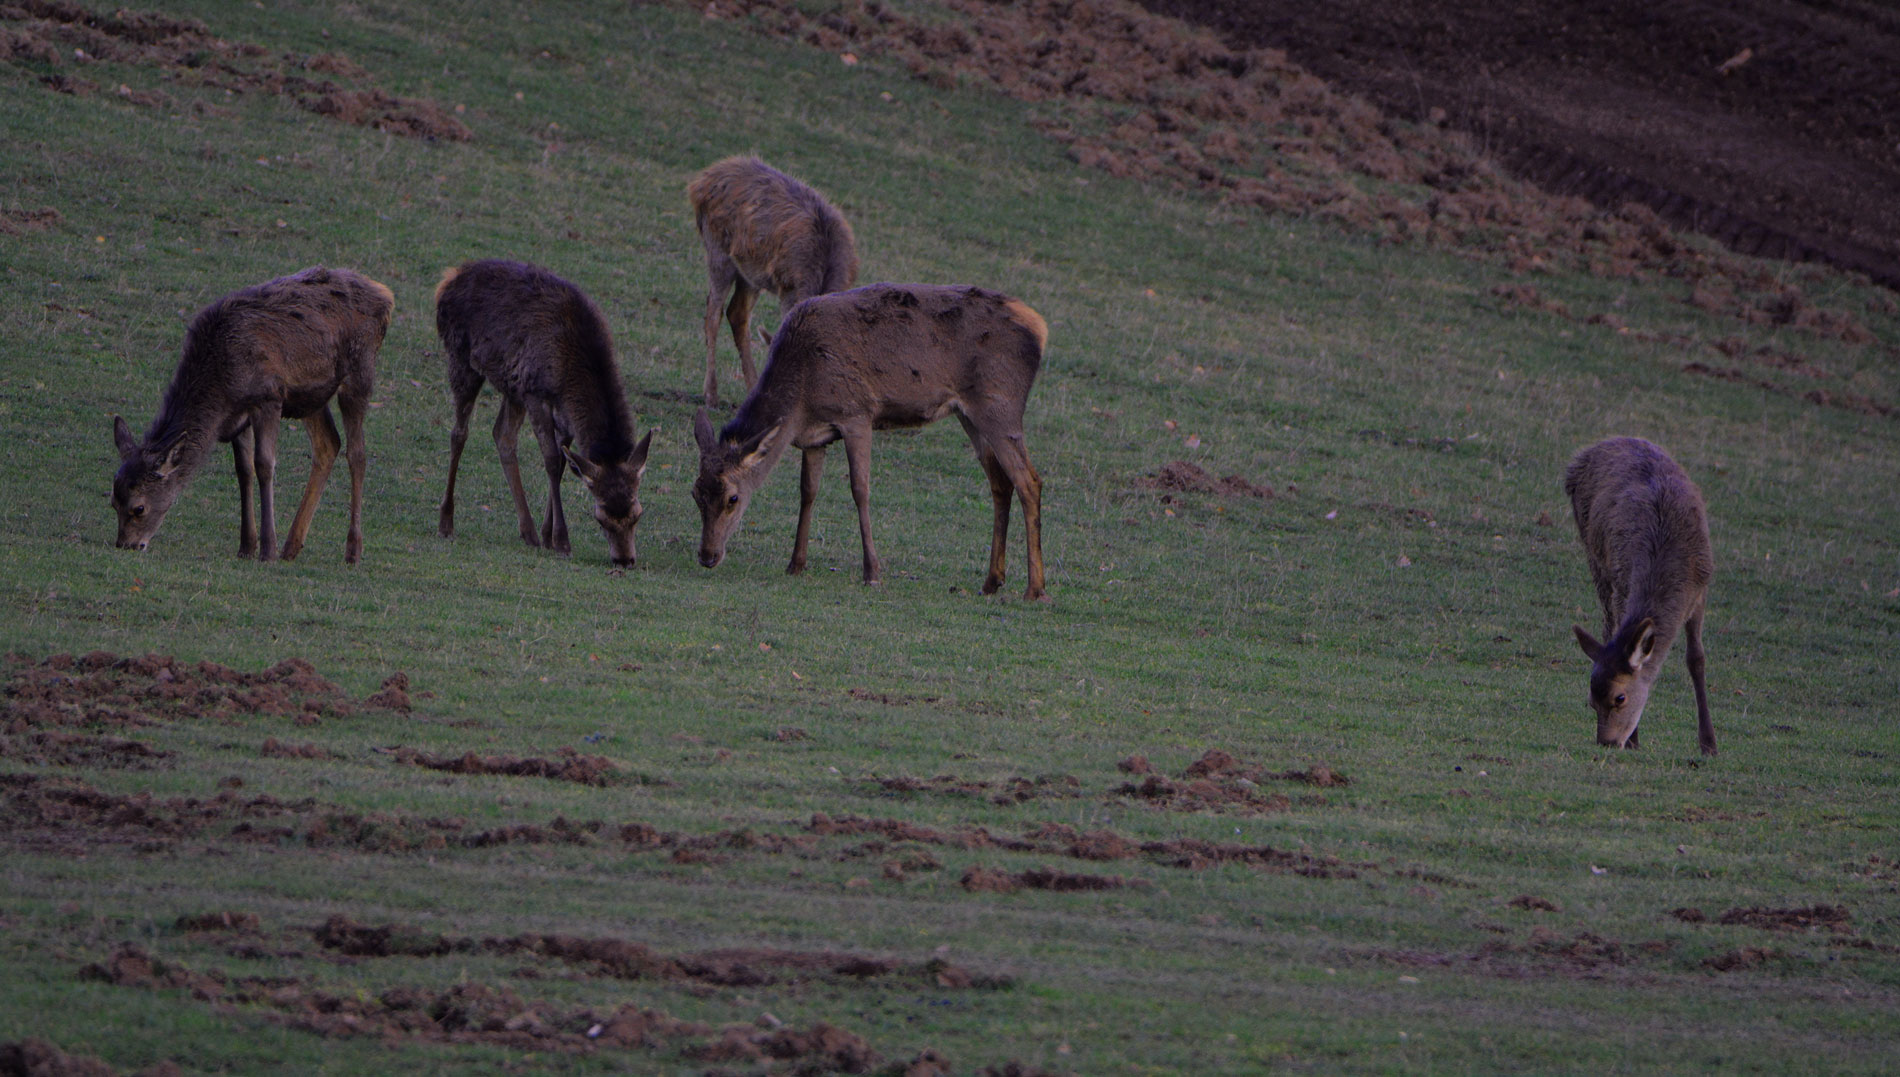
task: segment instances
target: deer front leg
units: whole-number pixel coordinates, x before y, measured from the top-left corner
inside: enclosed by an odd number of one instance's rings
[[[741,276],[736,279],[733,294],[726,315],[741,361],[744,382],[748,392],[756,382],[755,370],[751,355],[751,343],[749,339],[749,321],[758,292]]]
[[[1697,707],[1699,749],[1703,755],[1717,755],[1717,747],[1709,707],[1705,676],[1706,656],[1702,640],[1702,629],[1703,613],[1699,611],[1685,622],[1687,663],[1694,687]]]
[[[253,413],[251,424],[254,436],[254,464],[259,497],[260,536],[258,557],[262,562],[275,559],[277,552],[274,518],[274,479],[277,439],[281,410],[280,404],[269,404]]]
[[[703,394],[704,403],[709,408],[717,405],[716,350],[721,311],[728,290],[732,288],[738,277],[737,269],[728,257],[708,245],[708,271],[709,281],[703,327],[706,352],[706,367]]]
[[[868,585],[881,583],[880,566],[871,535],[868,486],[869,454],[871,432],[868,422],[852,426],[843,432],[852,495],[858,512],[863,554],[863,580]]]
[[[247,426],[234,436],[231,443],[240,498],[240,545],[238,556],[248,558],[256,556],[258,541],[256,510],[253,486],[256,475],[254,461],[254,431]]]
[[[540,546],[518,467],[517,450],[519,430],[525,414],[522,405],[504,396],[494,428],[494,439],[505,476],[508,482],[517,516],[519,532],[524,542],[532,547]]]
[[[549,486],[541,537],[543,547],[567,554],[571,549],[560,491],[561,485],[567,465],[551,413],[546,407],[537,404],[531,406],[531,412]]]
[[[788,574],[796,575],[802,573],[807,563],[807,549],[813,505],[817,494],[825,453],[823,445],[803,450],[800,488],[801,500],[800,513],[792,558],[786,570]]]
[[[301,552],[323,489],[332,470],[341,441],[328,404],[303,421],[312,445],[312,467],[308,483],[301,499],[281,555],[284,560],[292,560]]]

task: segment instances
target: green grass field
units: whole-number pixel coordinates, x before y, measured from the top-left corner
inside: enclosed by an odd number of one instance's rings
[[[1082,169],[1036,127],[1048,108],[761,36],[693,9],[649,4],[269,3],[166,5],[273,57],[340,52],[385,91],[460,108],[470,141],[407,139],[136,62],[0,57],[0,333],[0,650],[16,683],[53,654],[160,654],[254,671],[300,657],[358,701],[404,672],[414,713],[363,706],[304,726],[268,709],[108,730],[170,756],[38,762],[28,723],[0,732],[0,1044],[34,1036],[128,1071],[168,1060],[187,1073],[820,1072],[856,1061],[707,1052],[727,1026],[834,1026],[861,1037],[893,1073],[934,1049],[955,1073],[1540,1072],[1889,1072],[1900,1043],[1900,485],[1896,419],[1683,371],[1718,338],[1801,356],[1836,394],[1900,400],[1900,324],[1891,295],[1809,266],[1762,266],[1869,327],[1871,343],[1736,322],[1687,304],[1682,281],[1539,274],[1536,287],[1580,313],[1612,309],[1635,333],[1506,304],[1492,287],[1517,279],[1493,259],[1399,244]],[[683,191],[699,167],[751,151],[826,191],[857,229],[864,279],[974,283],[1020,296],[1049,320],[1051,345],[1029,408],[1028,449],[1042,476],[1051,604],[1023,604],[1020,516],[1002,595],[983,598],[989,491],[956,424],[878,436],[871,497],[886,582],[866,589],[841,453],[828,466],[806,574],[785,576],[797,510],[797,463],[781,463],[716,571],[698,567],[692,422],[702,371],[703,260]],[[213,456],[143,555],[113,549],[111,416],[149,423],[192,313],[225,292],[318,263],[356,267],[394,288],[399,308],[380,358],[362,565],[342,563],[348,474],[339,467],[298,561],[240,562],[229,458]],[[577,481],[566,484],[572,557],[522,546],[480,405],[463,465],[456,539],[436,537],[450,410],[429,297],[442,267],[476,256],[532,259],[581,284],[607,312],[638,421],[657,428],[635,569],[613,572]],[[1717,556],[1707,635],[1718,757],[1696,756],[1692,692],[1677,650],[1650,706],[1639,752],[1598,749],[1572,624],[1600,621],[1560,484],[1569,454],[1608,434],[1647,436],[1672,452],[1705,492]],[[671,956],[741,949],[863,955],[900,972],[616,977],[605,966],[472,943],[437,953],[350,957],[312,935],[331,916],[465,941],[542,934],[625,940]],[[510,1035],[326,1024],[272,990],[366,1006],[393,990],[514,994]],[[607,756],[608,784],[440,772],[406,764],[400,748],[434,755]],[[632,1047],[588,1040],[589,1018],[631,1003],[714,1029]],[[1176,460],[1274,487],[1272,499],[1158,490],[1141,482]],[[225,986],[82,978],[125,945]],[[1183,770],[1215,748],[1256,771],[1197,802]],[[306,439],[286,426],[277,488],[282,529],[304,481]],[[1144,796],[1118,762],[1141,754],[1181,795]],[[80,788],[121,806],[104,821],[45,807]],[[253,928],[187,931],[180,916],[254,913]],[[1125,855],[1091,860],[1072,839],[1106,832]],[[41,76],[66,72],[99,84],[92,94],[53,93]],[[471,843],[461,836],[528,824],[543,836]],[[1351,782],[1322,788],[1286,775],[1324,765]],[[544,840],[555,819],[602,824],[569,841]],[[314,746],[323,759],[265,754],[266,740]],[[940,959],[970,977],[917,973]]]

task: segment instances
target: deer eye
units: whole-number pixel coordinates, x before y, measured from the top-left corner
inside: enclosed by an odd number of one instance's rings
[[[739,500],[739,495],[735,493],[730,495],[729,496],[727,502],[728,506],[736,506]]]
[[[1622,694],[1618,694],[1614,700],[1614,706],[1620,708],[1626,703],[1626,695]]]
[[[146,506],[143,504],[133,505],[130,511],[132,516],[137,517],[142,517],[146,512]]]

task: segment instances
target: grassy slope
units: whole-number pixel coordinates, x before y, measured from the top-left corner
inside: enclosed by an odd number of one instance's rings
[[[599,849],[482,849],[421,858],[236,847],[223,856],[9,853],[1,873],[1,1024],[132,1066],[171,1056],[192,1069],[304,1070],[311,1037],[186,999],[75,982],[71,970],[126,938],[205,967],[231,961],[168,927],[178,913],[237,906],[290,926],[338,912],[481,935],[533,930],[622,935],[672,949],[746,943],[928,955],[1018,977],[1016,991],[929,997],[834,987],[690,994],[654,983],[535,983],[540,994],[603,1005],[625,998],[711,1021],[826,1018],[862,1033],[893,1059],[935,1045],[965,1070],[1011,1058],[1073,1070],[1650,1068],[1879,1069],[1894,1044],[1900,965],[1890,954],[1669,918],[1668,908],[1845,904],[1864,938],[1892,946],[1896,666],[1895,423],[1683,375],[1675,349],[1497,305],[1497,269],[1077,172],[1009,100],[925,86],[668,9],[556,5],[315,6],[188,5],[224,36],[302,52],[342,51],[396,92],[467,104],[473,143],[428,146],[330,122],[272,98],[224,100],[229,119],[48,94],[21,65],[0,67],[3,205],[59,208],[64,224],[5,243],[0,361],[2,651],[161,651],[253,668],[296,654],[359,696],[404,669],[441,722],[333,721],[315,732],[345,763],[264,760],[256,745],[285,726],[165,728],[150,735],[182,759],[170,770],[78,773],[101,788],[205,796],[228,774],[272,795],[481,822],[640,818],[671,829],[782,829],[820,810],[1016,832],[1041,822],[1292,847],[1439,876],[1420,885],[1385,870],[1351,880],[1109,864],[1152,885],[1108,894],[966,894],[955,881],[970,863],[1024,869],[1034,858],[938,850],[944,868],[881,881],[873,863],[740,857],[714,870]],[[1052,608],[980,598],[987,492],[953,425],[880,440],[872,489],[888,583],[863,590],[842,459],[831,463],[807,576],[783,577],[795,510],[795,468],[774,476],[717,573],[696,567],[690,430],[703,276],[681,190],[696,167],[752,150],[828,190],[856,224],[868,279],[968,280],[1020,294],[1050,320],[1052,352],[1031,404],[1030,451],[1045,478]],[[209,465],[143,558],[111,550],[109,415],[146,422],[176,355],[182,317],[224,291],[316,262],[356,265],[393,286],[401,309],[382,356],[363,566],[341,565],[343,482],[334,479],[304,559],[286,566],[237,563],[227,464]],[[531,256],[584,284],[610,315],[641,420],[661,428],[634,573],[611,577],[598,538],[578,526],[571,560],[521,549],[486,438],[472,440],[456,543],[433,536],[448,416],[427,299],[440,266],[480,255]],[[1608,433],[1642,433],[1672,448],[1708,496],[1719,558],[1709,637],[1719,759],[1692,759],[1692,698],[1678,662],[1658,689],[1642,753],[1595,750],[1569,623],[1597,618],[1558,483],[1568,453]],[[1269,817],[1157,813],[1115,796],[1115,760],[1139,750],[1171,774],[1211,746],[1281,769],[1326,760],[1355,783]],[[497,777],[423,781],[369,749],[398,742],[437,751],[602,751],[655,782],[597,790]],[[1525,980],[1393,961],[1392,952],[1467,954],[1494,940],[1535,948],[1538,931],[1676,943],[1667,954],[1582,970],[1550,961]],[[884,794],[866,775],[1077,776],[1085,796],[1002,807],[961,797]],[[1546,293],[1615,303],[1632,324],[1712,338],[1735,330],[1677,302],[1674,286],[1555,278]],[[1170,514],[1132,480],[1177,457],[1299,492],[1262,503],[1186,495]],[[505,977],[511,963],[457,959],[358,970],[284,960],[276,970],[341,985]],[[1888,382],[1899,333],[1889,316],[1867,349],[1753,335]],[[398,1064],[424,1071],[503,1060],[491,1049],[405,1046]],[[320,1046],[333,1071],[388,1071],[382,1046],[339,1039]],[[1780,954],[1762,967],[1716,975],[1703,958],[1757,944]],[[293,433],[279,489],[297,490],[302,447]],[[151,71],[94,71],[97,82],[154,85]],[[1837,282],[1816,288],[1853,310],[1867,294]],[[1503,904],[1526,891],[1562,906],[1542,914]]]

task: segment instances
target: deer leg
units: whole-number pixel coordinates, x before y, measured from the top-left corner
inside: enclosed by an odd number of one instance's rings
[[[311,442],[313,457],[309,480],[301,499],[281,554],[283,560],[292,560],[301,552],[323,489],[327,482],[341,445],[341,440],[329,407],[326,403],[321,409],[304,420],[304,425]]]
[[[748,333],[751,314],[754,303],[759,293],[742,277],[738,277],[735,282],[733,294],[726,311],[726,317],[741,359],[743,377],[748,393],[756,382],[755,370],[751,356],[751,344]]]
[[[803,450],[800,489],[801,505],[792,558],[786,570],[788,574],[796,575],[802,573],[807,563],[807,548],[813,504],[817,495],[825,454],[823,445]]]
[[[545,406],[533,405],[531,412],[549,486],[541,536],[543,547],[563,553],[570,552],[569,534],[565,520],[560,488],[566,467],[566,462],[551,413]]]
[[[253,486],[256,476],[254,460],[254,431],[247,426],[236,434],[231,442],[240,497],[240,545],[238,556],[245,558],[256,556],[258,542],[256,512]]]
[[[867,585],[880,583],[880,563],[874,548],[870,525],[868,479],[871,432],[867,421],[843,430],[843,438],[849,471],[851,491],[858,513],[863,553],[863,578]]]
[[[451,433],[451,452],[446,489],[439,513],[439,534],[446,539],[454,534],[454,494],[459,464],[467,437],[471,415],[482,384],[482,377],[470,373],[467,385],[458,383],[453,386],[453,404],[454,418]],[[451,370],[452,377],[468,370],[464,367]]]
[[[518,521],[518,528],[523,541],[532,547],[540,546],[518,467],[517,446],[520,427],[525,415],[523,405],[505,396],[494,426],[493,435],[504,473],[509,485]]]
[[[1021,433],[1016,432],[986,441],[993,446],[995,457],[1012,485],[1021,504],[1024,521],[1028,578],[1024,598],[1028,601],[1047,601],[1040,533],[1040,495],[1042,483],[1039,475],[1029,462]],[[1006,518],[1006,506],[998,506],[999,521]],[[1005,524],[999,522],[997,533],[1000,539]]]
[[[727,292],[738,278],[737,270],[730,258],[708,246],[708,266],[709,282],[704,321],[704,338],[706,350],[706,369],[703,393],[704,403],[709,407],[717,406],[716,371],[716,349],[720,314]]]
[[[1006,543],[1011,499],[1013,487],[1008,476],[972,421],[959,410],[957,415],[971,441],[979,462],[989,481],[993,502],[993,525],[989,567],[980,593],[994,594],[1004,581],[1006,572]]]
[[[344,398],[339,394],[338,408],[342,418],[346,457],[351,475],[351,495],[348,532],[346,538],[345,561],[352,565],[361,560],[363,544],[361,521],[363,496],[366,479],[367,455],[364,424],[367,408],[367,399]]]
[[[275,560],[277,552],[274,518],[274,478],[278,429],[281,412],[281,405],[271,404],[254,411],[251,423],[254,436],[254,464],[259,497],[260,538],[258,552],[259,561]]]
[[[1699,746],[1702,754],[1707,755],[1717,754],[1716,742],[1709,709],[1705,675],[1706,656],[1702,640],[1702,631],[1703,612],[1699,611],[1685,622],[1687,664],[1690,672],[1696,696]]]

